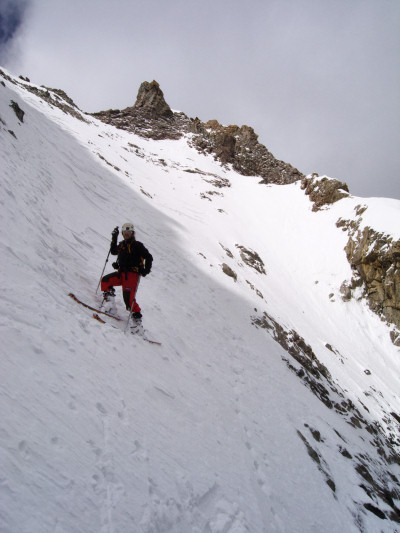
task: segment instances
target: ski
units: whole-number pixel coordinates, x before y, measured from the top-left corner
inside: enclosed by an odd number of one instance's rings
[[[103,324],[107,324],[105,323],[107,322],[100,318],[100,317],[97,313],[93,313],[92,317],[101,323]],[[113,327],[115,327],[114,325]]]
[[[136,333],[132,333],[131,331],[131,334],[139,336],[140,338],[150,344],[161,346],[162,345],[161,342],[160,342],[150,339],[143,335]]]
[[[86,308],[91,310],[97,313],[99,313],[120,322],[123,320],[120,318],[100,310],[94,307],[87,304],[76,297],[73,293],[69,293],[68,297],[69,295],[73,300]]]
[[[78,298],[72,293],[70,293],[67,295],[73,299],[73,300],[89,310],[93,311],[92,318],[103,324],[109,323],[98,315],[101,315],[110,318],[118,322],[123,322],[123,319],[120,318],[100,310],[82,301]],[[161,346],[160,342],[150,339],[144,334],[134,333],[131,334],[138,336],[148,343],[156,345]],[[121,329],[111,323],[108,324],[117,329]]]
[[[145,333],[133,332],[131,331],[130,333],[138,336],[148,343],[160,346],[163,345],[159,342],[151,339],[145,336]],[[107,324],[107,322],[100,317],[97,313],[93,313],[93,318],[99,322],[103,324]],[[121,329],[111,324],[109,324],[113,327],[117,329]],[[109,316],[111,315],[106,315]]]

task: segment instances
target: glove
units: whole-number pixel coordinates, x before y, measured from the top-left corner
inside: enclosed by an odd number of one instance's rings
[[[119,234],[119,230],[116,226],[112,232],[112,243],[115,244],[117,243],[117,239]]]
[[[112,267],[116,270],[120,269],[119,268],[119,265],[117,261],[113,263],[112,262]]]
[[[144,269],[146,268],[144,268],[140,270],[140,274],[142,277],[146,277],[150,272],[151,271]]]

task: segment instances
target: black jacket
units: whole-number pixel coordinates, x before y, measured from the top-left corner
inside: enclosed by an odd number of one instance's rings
[[[112,242],[110,251],[112,255],[118,255],[118,269],[122,272],[134,271],[139,273],[142,275],[147,275],[150,271],[152,266],[153,258],[151,254],[141,242],[137,241],[133,237],[130,239],[124,240],[117,244],[116,240]]]

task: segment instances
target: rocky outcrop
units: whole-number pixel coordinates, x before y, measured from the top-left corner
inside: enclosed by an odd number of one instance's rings
[[[263,178],[261,183],[268,183],[285,184],[292,183],[304,177],[298,170],[287,163],[276,159],[258,140],[258,136],[251,127],[244,125],[240,127],[235,125],[223,126],[214,119],[205,123],[196,123],[195,134],[192,143],[200,152],[213,154],[223,164],[231,164],[234,170],[243,175],[254,175]]]
[[[84,115],[79,109],[74,102],[63,90],[51,88],[44,87],[40,88],[40,89],[34,86],[28,85],[25,87],[31,92],[35,94],[50,104],[61,109],[65,113],[69,114],[74,117],[84,122],[89,122]]]
[[[309,197],[314,204],[312,210],[316,211],[320,210],[323,206],[332,204],[345,197],[349,196],[349,190],[347,184],[339,181],[338,180],[325,177],[318,179],[318,174],[312,174],[312,177],[304,177],[301,182],[301,187]]]
[[[69,96],[61,89],[55,89],[42,86],[40,88],[31,84],[29,78],[21,76],[18,78],[22,81],[19,81],[7,75],[0,69],[0,76],[8,82],[15,85],[19,85],[30,92],[36,95],[51,105],[60,109],[64,112],[84,122],[88,122],[84,115]],[[2,82],[3,86],[4,82]]]
[[[345,249],[347,257],[353,271],[353,276],[351,280],[343,283],[341,290],[344,299],[349,299],[357,288],[361,289],[362,293],[367,299],[372,310],[378,314],[381,318],[394,325],[399,329],[393,329],[391,333],[392,340],[395,344],[400,346],[400,338],[399,333],[400,325],[400,240],[394,240],[391,236],[378,232],[367,226],[361,229],[361,216],[356,220],[349,221],[340,219],[336,225],[349,233],[349,239]]]
[[[17,117],[20,122],[23,122],[23,118],[25,114],[25,113],[15,101],[11,100],[11,102],[10,106],[14,111]]]
[[[108,124],[110,124],[118,128],[132,132],[143,137],[158,140],[169,139],[176,140],[182,137],[183,133],[187,130],[187,123],[191,120],[182,113],[174,113],[166,102],[162,91],[158,83],[154,80],[151,82],[143,82],[140,86],[135,104],[122,110],[114,109],[94,113],[93,116]]]
[[[282,184],[291,183],[304,177],[298,170],[288,164],[278,160],[258,141],[258,137],[252,128],[244,125],[240,127],[235,125],[223,126],[215,120],[211,120],[206,123],[201,122],[198,118],[193,119],[188,117],[183,113],[173,112],[165,101],[163,93],[158,83],[154,79],[151,83],[145,82],[140,86],[135,104],[122,110],[111,110],[98,112],[92,115],[104,122],[137,134],[143,137],[157,140],[168,139],[178,139],[190,133],[190,144],[202,153],[211,154],[223,165],[232,165],[233,169],[243,175],[253,175],[262,177],[262,183],[273,183]]]
[[[245,264],[249,266],[261,274],[266,275],[265,266],[261,258],[256,251],[250,250],[243,246],[236,244],[236,248],[239,250],[241,258]]]
[[[135,111],[141,112],[153,118],[164,117],[172,117],[173,113],[169,106],[166,102],[162,91],[158,83],[154,79],[151,83],[147,82],[142,83],[139,89],[136,101],[133,107]]]

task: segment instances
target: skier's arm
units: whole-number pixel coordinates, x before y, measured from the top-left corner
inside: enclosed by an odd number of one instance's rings
[[[153,258],[149,251],[143,246],[143,249],[142,256],[145,261],[145,265],[142,268],[141,276],[145,276],[150,273],[152,267],[153,259]]]
[[[113,231],[112,233],[112,237],[110,249],[110,253],[113,255],[118,255],[118,246],[117,241],[119,233],[118,227],[116,227]]]

